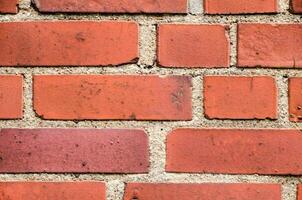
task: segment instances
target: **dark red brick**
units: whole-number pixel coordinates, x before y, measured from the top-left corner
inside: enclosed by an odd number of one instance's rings
[[[149,163],[148,158],[148,140],[146,135],[143,131],[137,130],[94,129],[2,129],[0,132],[0,173],[19,173],[40,172],[63,173],[71,172],[76,173],[142,173],[147,172]]]
[[[34,0],[35,4],[40,12],[80,12],[99,13],[97,12],[106,13],[187,13],[187,0],[174,0],[173,3],[169,0],[158,0],[154,1],[138,0],[132,1],[134,0],[50,0],[52,1],[46,0]]]

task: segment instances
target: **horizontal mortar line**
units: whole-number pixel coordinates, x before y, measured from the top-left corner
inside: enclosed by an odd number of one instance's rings
[[[2,129],[13,128],[15,129],[20,128],[28,129],[41,128],[96,128],[108,128],[112,129],[117,128],[134,129],[132,128],[143,129],[157,127],[164,129],[166,128],[171,129],[183,128],[212,129],[276,129],[280,130],[280,128],[285,130],[288,129],[302,129],[302,124],[288,123],[272,123],[244,121],[231,121],[228,123],[222,121],[209,123],[204,123],[197,124],[181,122],[150,122],[117,122],[107,121],[109,122],[86,121],[75,122],[71,121],[66,122],[62,121],[44,122],[32,120],[25,121],[0,121],[0,125]],[[70,125],[67,127],[65,126]]]
[[[159,178],[153,176],[153,174],[145,175],[113,174],[112,175],[108,174],[107,175],[103,174],[71,174],[73,173],[66,174],[36,173],[29,174],[0,174],[0,181],[39,181],[43,180],[52,181],[85,181],[89,180],[94,181],[102,181],[106,182],[118,179],[119,181],[124,182],[150,182],[157,183],[162,182],[173,183],[278,183],[285,184],[288,182],[292,182],[299,183],[302,181],[301,176],[278,176],[256,175],[247,175],[243,174],[239,175],[212,174],[171,174],[161,173]],[[35,176],[35,180],[29,180],[27,179]]]
[[[151,69],[143,69],[136,65],[122,65],[124,66],[112,67],[49,67],[0,67],[0,74],[15,74],[20,73],[36,75],[45,75],[74,74],[78,74],[78,73],[87,75],[92,74],[100,75],[105,74],[111,75],[109,73],[128,75],[145,75],[151,74],[163,76],[168,75],[199,75],[199,76],[215,74],[219,75],[223,74],[228,75],[269,75],[273,76],[284,75],[302,75],[302,68],[292,68],[294,69],[286,68],[240,68],[236,67],[222,68],[179,68],[175,68],[155,67]]]
[[[133,13],[125,11],[123,12],[109,12],[101,11],[97,12],[91,11],[92,12],[87,11],[87,12],[83,11],[83,12],[79,11],[69,12],[60,11],[50,12],[41,12],[37,10],[32,6],[28,5],[25,7],[19,7],[18,12],[17,14],[6,14],[3,16],[14,16],[20,14],[29,14],[41,16],[58,16],[62,15],[73,16],[94,16],[117,17],[128,16],[133,17],[142,16],[147,17],[151,16],[152,17],[175,16],[183,17],[184,16],[204,16],[202,15],[209,16],[227,15],[234,16],[238,16],[261,15],[271,16],[280,15],[297,15],[292,13],[288,10],[289,6],[289,2],[286,2],[287,8],[280,8],[284,6],[279,6],[279,9],[275,12],[270,13],[266,13],[265,11],[261,12],[249,13],[221,14],[209,14],[205,12],[204,7],[202,4],[200,7],[200,13],[191,13],[189,9],[185,13],[181,13],[157,12],[151,12],[147,13],[141,12]],[[188,1],[188,7],[190,7],[191,2]]]
[[[14,15],[4,15],[0,16],[0,21],[25,21],[48,20],[118,20],[129,21],[133,20],[143,24],[156,23],[163,23],[168,21],[169,23],[178,22],[194,23],[201,22],[218,23],[220,24],[225,23],[240,22],[271,23],[277,22],[284,23],[296,23],[301,21],[301,16],[288,13],[275,14],[265,15],[267,14],[233,15],[170,15],[157,15],[159,16],[151,15],[131,15],[127,14],[119,15],[90,14],[91,15],[83,14],[74,15],[70,14],[39,14],[35,15],[35,13],[21,13]]]

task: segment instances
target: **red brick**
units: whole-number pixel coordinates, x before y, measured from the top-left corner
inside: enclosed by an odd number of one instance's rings
[[[184,76],[171,76],[161,77],[157,76],[123,75],[57,75],[42,76],[38,75],[34,77],[34,107],[36,112],[44,119],[61,119],[65,120],[100,119],[143,120],[190,120],[192,117],[191,94],[191,81],[190,77]]]
[[[84,21],[69,21],[51,22],[42,21],[38,22],[18,22],[0,23],[0,66],[83,66],[116,65],[135,62],[138,57],[138,28],[137,24],[130,22],[106,22]]]
[[[257,13],[273,13],[277,12],[278,7],[277,2],[276,0],[239,0],[241,1],[235,0],[203,0],[205,1],[204,5],[206,14],[236,14]]]
[[[0,75],[0,119],[21,119],[23,114],[23,77],[18,75]]]
[[[230,57],[229,48],[229,38],[227,32],[228,26],[220,25],[173,24],[163,24],[158,26],[158,61],[161,66],[170,67],[229,67],[229,55]]]
[[[9,13],[13,14],[17,13],[18,9],[17,7],[18,3],[18,0],[0,0],[0,13]]]
[[[302,200],[302,184],[298,184],[297,191],[297,200]]]
[[[291,68],[302,68],[302,24],[240,24],[238,27],[238,67],[268,67]]]
[[[55,182],[0,182],[0,199],[5,200],[66,200],[106,200],[105,193],[105,184],[98,182],[61,182],[63,183]]]
[[[290,7],[292,12],[295,13],[302,13],[302,0],[291,0],[291,4]]]
[[[277,119],[277,91],[274,78],[262,76],[255,77],[225,76],[206,76],[204,79],[204,108],[206,117],[210,119]]]
[[[289,81],[289,89],[288,87],[289,95],[289,114],[290,121],[297,122],[302,122],[302,78],[298,78],[290,78]]]
[[[276,184],[165,184],[131,183],[127,183],[126,190],[124,200],[131,200],[135,199],[152,200],[156,199],[165,200],[180,200],[178,199],[187,200],[229,200],[281,200],[281,189],[280,185]]]
[[[298,130],[274,130],[264,129],[260,130],[252,129],[247,130],[233,129],[176,129],[168,136],[167,143],[167,161],[166,170],[169,172],[186,172],[207,173],[240,174],[247,174],[298,175],[302,175],[302,157],[300,156],[302,152],[302,133]]]
[[[137,130],[94,129],[2,129],[0,132],[0,173],[20,173],[39,172],[66,173],[70,172],[75,173],[142,173],[147,172],[149,163],[148,158],[148,140],[146,135],[143,131]]]
[[[91,12],[95,13],[99,12],[106,13],[187,13],[187,0],[174,0],[172,4],[170,0],[158,0],[154,1],[138,0],[135,1],[131,0],[51,0],[53,1],[45,0],[34,0],[35,4],[39,10],[39,11],[44,12]]]

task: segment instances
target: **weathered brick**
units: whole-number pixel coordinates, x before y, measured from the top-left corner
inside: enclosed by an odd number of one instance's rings
[[[52,22],[41,21],[37,22],[16,22],[0,23],[0,65],[3,66],[97,66],[116,65],[135,62],[138,57],[138,28],[137,24],[130,22],[116,22],[76,21],[69,21]]]
[[[18,9],[17,7],[18,3],[18,0],[0,0],[0,14],[3,13],[8,13],[13,14],[17,13]]]
[[[38,75],[34,77],[34,107],[36,112],[44,119],[61,119],[65,120],[100,119],[143,120],[190,120],[192,117],[191,94],[191,79],[187,76],[173,76],[161,77],[157,76],[123,75],[57,75],[42,76]]]
[[[204,108],[206,117],[210,119],[277,119],[277,90],[274,78],[266,76],[245,77],[241,76],[204,76]]]
[[[152,184],[148,183],[128,183],[125,190],[124,200],[140,199],[147,200],[152,200],[156,199],[165,200],[179,200],[180,198],[184,200],[219,200],[256,200],[281,200],[281,189],[280,185],[276,184],[175,184],[167,183],[169,184],[157,183]]]
[[[302,184],[298,184],[297,189],[297,200],[302,200]]]
[[[235,129],[176,129],[168,136],[167,143],[167,160],[166,171],[171,172],[186,172],[236,174],[260,174],[283,175],[302,175],[302,157],[300,156],[302,152],[302,135],[299,130],[274,130],[264,129],[260,130],[252,129],[245,130]]]
[[[149,163],[148,158],[148,140],[144,131],[138,130],[95,129],[2,129],[0,132],[0,173],[19,173],[40,172],[63,173],[71,172],[74,173],[142,173],[147,172]]]
[[[236,14],[257,13],[276,13],[278,8],[278,2],[275,0],[239,0],[241,1],[235,0],[204,0],[205,13],[210,14]]]
[[[302,13],[302,0],[290,0],[291,4],[290,6],[290,10],[294,13]]]
[[[288,90],[289,102],[288,100],[289,106],[289,115],[290,121],[297,122],[302,122],[302,78],[297,77],[295,78],[290,78],[289,81],[289,86]]]
[[[0,75],[0,119],[18,119],[22,118],[23,112],[23,77],[18,75]]]
[[[238,67],[269,67],[292,68],[302,68],[302,24],[240,24],[238,27]]]
[[[158,28],[158,61],[161,66],[170,67],[229,67],[230,48],[229,40],[227,32],[228,26],[220,25],[207,25],[185,24],[161,24]]]
[[[187,13],[187,0],[174,0],[173,3],[169,0],[158,0],[154,1],[138,0],[135,1],[131,0],[50,0],[52,1],[46,0],[34,0],[35,4],[39,10],[39,11],[44,12],[91,12],[96,13],[100,12],[105,13]]]
[[[0,199],[3,200],[105,200],[105,184],[100,182],[39,182],[0,182]]]

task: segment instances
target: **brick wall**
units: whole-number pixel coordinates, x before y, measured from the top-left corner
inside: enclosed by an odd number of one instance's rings
[[[302,200],[302,124],[302,0],[148,0],[0,0],[0,200],[165,200]]]

